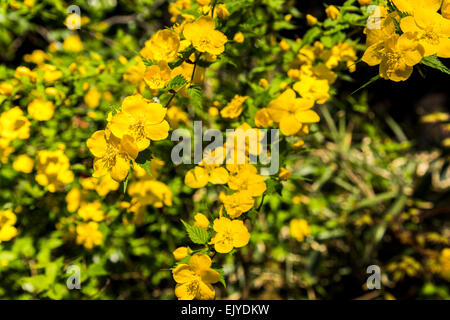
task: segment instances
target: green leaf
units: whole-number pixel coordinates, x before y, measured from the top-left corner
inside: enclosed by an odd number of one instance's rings
[[[312,28],[306,32],[301,42],[302,46],[304,46],[312,43],[321,33],[322,32],[320,28],[318,27],[314,27]]]
[[[450,74],[450,69],[445,66],[439,59],[436,55],[431,56],[427,57],[426,57],[422,59],[421,64],[423,64],[429,67],[439,70],[444,73],[449,74]]]
[[[169,63],[168,64],[171,69],[173,69],[181,65],[184,61],[183,59],[178,59]]]
[[[146,58],[141,55],[140,56],[146,66],[148,66],[157,65],[158,63],[157,61],[151,60]]]
[[[380,75],[376,75],[363,85],[353,92],[350,94],[352,95],[368,86],[379,79],[380,79]]]
[[[135,160],[136,163],[144,169],[145,169],[147,173],[151,176],[151,172],[150,167],[152,157],[152,153],[149,148],[140,152]]]
[[[189,59],[189,58],[195,51],[195,49],[192,45],[183,50],[179,52],[182,56],[184,61],[185,60]]]
[[[267,189],[267,193],[269,194],[273,194],[277,193],[277,194],[281,195],[282,189],[283,187],[280,181],[271,179],[266,181]]]
[[[226,287],[226,283],[224,277],[224,273],[223,268],[211,268],[214,270],[218,272],[220,276],[220,280],[219,281],[224,287],[225,289]]]
[[[207,231],[199,227],[190,225],[185,222],[181,220],[186,229],[187,232],[189,237],[193,243],[198,244],[207,244],[209,241],[209,235]]]
[[[201,107],[202,105],[202,91],[200,86],[196,85],[194,86],[190,86],[187,90],[191,102],[194,107]]]
[[[128,183],[130,176],[129,172],[123,183],[123,191],[125,195],[126,192]]]
[[[188,82],[182,75],[178,75],[172,79],[171,80],[167,85],[166,88],[167,89],[169,90],[179,88],[185,86]]]

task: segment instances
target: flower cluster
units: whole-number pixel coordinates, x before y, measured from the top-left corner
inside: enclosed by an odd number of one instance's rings
[[[426,5],[421,1],[392,0],[389,6],[379,6],[371,18],[377,21],[375,26],[366,29],[367,37],[367,47],[362,60],[371,66],[379,65],[379,73],[382,78],[398,82],[407,80],[412,74],[414,66],[420,63],[424,59],[432,56],[446,58],[450,58],[450,21],[446,15],[447,6],[444,5],[440,13],[441,0],[426,1]]]

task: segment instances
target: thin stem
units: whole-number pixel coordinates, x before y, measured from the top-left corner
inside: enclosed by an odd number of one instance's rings
[[[217,1],[218,0],[215,0],[212,7],[211,13],[211,17],[214,18],[214,12]]]

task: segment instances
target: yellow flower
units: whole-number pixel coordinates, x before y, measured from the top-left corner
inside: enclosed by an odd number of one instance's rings
[[[28,155],[24,154],[23,155],[19,155],[15,161],[13,162],[13,166],[14,170],[25,173],[31,173],[32,169],[33,169],[34,163],[33,161]]]
[[[17,234],[17,230],[14,226],[17,220],[16,216],[12,211],[8,209],[9,210],[4,210],[0,211],[0,243],[4,241],[8,241],[15,237]]]
[[[140,52],[141,55],[147,59],[152,60],[157,62],[162,61],[170,62],[176,59],[180,44],[180,39],[178,35],[174,32],[168,29],[158,31],[152,36],[150,40],[146,41],[144,48]]]
[[[24,66],[20,66],[16,68],[14,76],[17,78],[24,77],[28,77],[30,81],[31,81],[35,82],[37,78],[37,73],[34,71],[32,71],[28,68]]]
[[[373,0],[358,0],[358,2],[361,6],[365,6],[370,4],[372,1]]]
[[[107,174],[99,178],[94,177],[90,177],[81,179],[81,184],[84,190],[95,190],[99,196],[105,196],[111,191],[117,190],[119,188],[120,184],[116,181],[112,179],[110,174]]]
[[[415,37],[414,38],[421,44],[424,49],[423,55],[426,57],[435,54],[439,57],[450,58],[450,22],[439,14],[431,10],[417,10],[413,16],[407,16],[401,19],[400,26],[404,33],[413,33]]]
[[[45,93],[49,96],[56,96],[58,94],[58,90],[54,87],[48,87],[45,89]]]
[[[159,181],[147,179],[136,181],[131,183],[128,188],[128,192],[132,199],[132,203],[138,203],[141,205],[151,205],[157,208],[161,208],[165,205],[168,206],[172,206],[172,193],[169,187],[163,183]]]
[[[290,49],[290,45],[288,43],[285,39],[282,39],[279,44],[280,49],[284,51],[286,51]]]
[[[224,46],[227,41],[227,37],[219,31],[215,30],[215,25],[214,21],[211,17],[207,16],[202,16],[195,21],[191,23],[186,24],[184,28],[183,33],[186,39],[190,41],[196,50],[200,52],[204,52],[209,53],[213,55],[217,55],[221,54],[224,50]]]
[[[192,169],[187,172],[185,176],[185,184],[191,188],[201,188],[207,185],[209,182],[213,184],[223,184],[227,183],[229,175],[228,171],[220,165],[223,164],[225,157],[225,152],[222,148],[221,151],[216,154],[215,150],[206,155],[199,165]]]
[[[24,55],[24,61],[34,63],[38,65],[42,64],[44,61],[50,57],[49,54],[48,54],[42,50],[38,50],[40,49],[36,50],[32,50],[34,51],[30,54],[28,54]]]
[[[340,62],[349,62],[354,63],[358,59],[353,45],[349,43],[345,42],[343,43],[339,43],[334,46],[326,53],[322,56],[326,59],[325,65],[329,70],[338,66]],[[333,80],[329,82],[334,82]]]
[[[0,85],[0,94],[5,95],[9,95],[13,92],[14,88],[13,85],[7,82],[1,82]]]
[[[219,111],[217,107],[210,107],[208,110],[208,112],[209,116],[214,117],[216,117],[219,113]]]
[[[79,52],[83,50],[83,44],[79,36],[75,34],[66,38],[63,43],[63,48],[68,51],[75,52]]]
[[[188,247],[180,247],[173,251],[173,255],[176,260],[180,260],[188,256],[189,256],[190,252],[190,248]]]
[[[450,19],[450,0],[444,0],[442,4],[441,13],[444,18],[449,19]]]
[[[227,134],[227,141],[225,145],[227,154],[227,169],[230,165],[230,168],[236,165],[247,163],[249,162],[251,156],[260,155],[263,149],[263,141],[265,133],[263,131],[256,128],[252,128],[248,123],[244,122],[234,130],[234,132]]]
[[[438,11],[441,5],[442,0],[392,0],[395,5],[401,12],[411,14],[409,15],[414,15],[418,12],[425,10],[433,11],[434,12]]]
[[[130,83],[131,84],[136,85],[140,83],[143,80],[146,67],[144,63],[140,57],[139,56],[135,58],[136,65],[130,66],[126,71],[123,76],[124,80]]]
[[[271,118],[267,108],[262,108],[256,112],[254,122],[255,120],[255,125],[258,127],[266,127],[270,126],[273,122],[273,121]]]
[[[315,17],[309,14],[306,15],[307,24],[310,26],[311,26],[315,25],[318,21],[319,20]]]
[[[314,106],[314,101],[310,99],[297,98],[295,93],[292,89],[288,89],[274,100],[271,101],[267,107],[267,111],[274,122],[279,123],[281,132],[287,136],[295,135],[302,127],[304,123],[314,123],[320,120],[319,116],[314,111],[310,110]]]
[[[56,66],[47,64],[44,65],[39,68],[44,71],[44,73],[43,77],[46,82],[51,83],[61,78],[63,75],[62,71],[58,70],[57,70]]]
[[[163,88],[168,84],[171,79],[171,70],[168,65],[166,61],[161,61],[156,65],[148,66],[144,74],[144,80],[150,89],[159,89]]]
[[[450,281],[450,248],[445,248],[441,251],[440,258],[440,264],[441,274],[443,278],[449,281]]]
[[[250,164],[246,164],[238,168],[237,172],[229,177],[228,182],[228,186],[231,190],[238,191],[244,191],[248,192],[251,196],[256,197],[262,195],[266,190],[266,185],[264,181],[264,177],[257,174],[257,168]]]
[[[195,253],[190,259],[188,264],[179,264],[173,271],[173,277],[177,284],[175,289],[175,293],[179,300],[193,300],[194,298],[202,300],[212,300],[215,296],[215,292],[212,285],[220,280],[220,274],[211,268],[212,261],[207,255],[200,253]]]
[[[96,201],[88,203],[82,203],[79,209],[78,210],[78,214],[82,219],[86,221],[91,220],[99,222],[100,221],[104,220],[104,212],[101,205],[100,201]]]
[[[210,0],[196,0],[199,5],[202,6],[208,6],[210,4]]]
[[[94,177],[101,177],[108,173],[110,173],[113,179],[120,182],[125,179],[128,174],[130,165],[129,161],[136,158],[138,154],[138,149],[132,137],[125,134],[121,140],[115,136],[108,130],[104,130],[96,131],[87,141],[87,145],[91,152],[95,156],[94,165]]]
[[[14,152],[14,148],[10,146],[10,141],[11,140],[0,137],[0,160],[2,163],[6,163],[8,162],[8,158],[11,153]]]
[[[230,252],[234,248],[238,248],[243,247],[248,244],[250,238],[250,234],[244,224],[241,220],[231,220],[225,217],[221,217],[214,220],[213,228],[216,233],[212,238],[210,243],[214,245],[215,250],[220,253],[226,253]]]
[[[210,227],[209,226],[210,223],[207,217],[204,215],[200,213],[197,213],[194,217],[195,223],[194,221],[194,226],[196,226],[206,230]]]
[[[243,43],[245,39],[245,38],[242,32],[238,32],[234,35],[233,40],[238,43]]]
[[[77,238],[76,239],[77,244],[82,244],[86,249],[91,250],[94,246],[101,245],[102,243],[103,234],[98,230],[98,223],[94,222],[90,222],[86,224],[85,223],[81,224],[76,227]]]
[[[96,108],[99,106],[101,97],[101,93],[98,89],[94,88],[92,88],[85,94],[84,99],[84,101],[86,105],[90,108]]]
[[[221,4],[217,6],[216,7],[214,14],[214,17],[216,17],[216,16],[223,20],[227,18],[229,15],[229,11],[227,9],[225,4]]]
[[[223,119],[224,118],[232,119],[236,118],[242,113],[243,109],[242,105],[248,98],[248,96],[243,96],[235,95],[231,102],[228,103],[220,112],[220,113]]]
[[[295,238],[300,242],[304,241],[305,237],[309,236],[310,234],[310,229],[308,224],[306,220],[302,219],[292,219],[290,223],[290,227],[289,229],[291,236]]]
[[[291,171],[285,168],[281,168],[280,171],[279,176],[280,180],[285,181],[287,180],[291,177],[292,173]]]
[[[70,212],[75,212],[79,208],[82,198],[82,193],[80,189],[78,188],[72,188],[67,194],[65,198],[65,199],[67,203],[67,210]]]
[[[269,86],[269,82],[266,80],[268,79],[262,78],[259,81],[259,85],[264,88],[268,88]]]
[[[364,54],[362,60],[371,66],[374,66],[380,64],[379,71],[381,77],[385,79],[389,79],[397,82],[407,80],[412,73],[414,65],[418,64],[423,59],[424,49],[414,38],[414,34],[410,33],[405,33],[400,36],[395,34],[387,40],[376,43],[369,47]]]
[[[28,112],[33,119],[39,121],[47,121],[51,119],[53,117],[54,113],[54,106],[53,102],[49,101],[44,101],[40,99],[34,99],[28,106]]]
[[[234,219],[240,216],[244,213],[248,211],[252,208],[254,204],[254,200],[251,193],[247,191],[240,191],[242,192],[237,192],[230,195],[225,195],[222,200],[226,211],[229,216]]]
[[[340,11],[339,13],[339,9],[332,5],[328,7],[327,7],[325,11],[329,19],[335,20],[339,17]]]
[[[302,148],[303,147],[305,143],[303,139],[302,141],[301,139],[292,144],[292,146],[294,150],[298,150]]]
[[[146,149],[149,145],[151,140],[162,140],[168,137],[169,126],[168,122],[164,119],[167,109],[158,103],[150,102],[138,94],[136,95],[125,98],[122,104],[122,111],[113,116],[110,123],[110,129],[115,136],[121,139],[125,136],[128,135],[133,138],[138,147],[139,151]]]
[[[293,89],[300,94],[302,98],[312,100],[318,104],[322,104],[326,102],[329,98],[329,94],[330,86],[328,81],[326,80],[317,79],[316,77],[304,76],[301,80],[297,82],[293,85]],[[320,120],[311,113],[308,114],[312,117],[311,122],[317,122]]]
[[[49,192],[54,192],[62,190],[66,187],[64,186],[74,181],[74,175],[70,168],[70,163],[68,158],[62,150],[49,151],[47,150],[42,150],[38,152],[36,159],[36,167],[37,173],[35,179],[42,186],[46,186]]]
[[[7,111],[3,112],[0,116],[0,137],[1,137],[7,140],[21,139],[25,139],[29,138],[30,132],[30,122],[24,115],[22,110],[18,107],[14,107]]]

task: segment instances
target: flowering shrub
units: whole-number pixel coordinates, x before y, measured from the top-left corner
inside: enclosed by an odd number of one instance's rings
[[[427,297],[450,298],[445,282],[450,279],[449,226],[439,215],[448,209],[448,137],[448,112],[422,112],[421,123],[437,123],[447,135],[435,148],[414,148],[417,131],[408,136],[391,115],[372,112],[371,92],[398,82],[415,83],[413,70],[438,78],[450,73],[443,59],[448,58],[450,35],[449,4],[445,1],[429,0],[425,11],[421,1],[377,1],[349,0],[336,5],[318,5],[309,11],[289,1],[181,0],[160,3],[150,0],[114,5],[99,0],[96,9],[80,4],[80,15],[68,12],[61,1],[0,1],[5,23],[0,26],[0,43],[6,48],[0,76],[0,298],[167,298],[190,299],[239,298],[336,298],[350,284],[346,297],[353,298],[366,294],[366,266],[380,264],[383,274],[379,298]],[[81,290],[73,290],[68,284],[74,276],[65,272],[72,265],[80,267]],[[21,41],[41,35],[31,51],[20,46]],[[417,280],[409,291],[402,288],[413,277]],[[12,24],[13,20],[28,22],[23,29]],[[379,65],[379,76],[373,76],[371,66]]]

